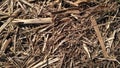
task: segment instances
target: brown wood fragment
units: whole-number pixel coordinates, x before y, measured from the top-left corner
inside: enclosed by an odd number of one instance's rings
[[[92,17],[90,18],[91,22],[92,26],[93,26],[96,33],[98,39],[100,43],[100,47],[101,46],[104,57],[107,58],[108,56],[107,52],[106,51],[106,47],[105,47],[103,39],[100,32],[97,24],[95,18]]]

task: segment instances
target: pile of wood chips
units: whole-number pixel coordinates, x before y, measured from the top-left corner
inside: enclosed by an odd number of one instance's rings
[[[119,6],[120,1],[118,0],[64,0],[1,0],[0,3],[0,68],[120,68],[120,23],[119,25],[120,19],[120,4]]]

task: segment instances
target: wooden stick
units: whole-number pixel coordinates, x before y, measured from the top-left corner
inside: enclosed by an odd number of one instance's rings
[[[52,23],[52,18],[37,18],[39,19],[35,18],[37,19],[16,19],[13,21],[12,22],[16,24],[39,24],[48,23]]]

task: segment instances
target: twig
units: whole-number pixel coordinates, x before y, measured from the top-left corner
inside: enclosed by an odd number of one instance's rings
[[[16,19],[13,21],[12,22],[16,24],[39,24],[48,23],[52,23],[52,18],[37,18],[39,19],[35,18],[37,19]]]

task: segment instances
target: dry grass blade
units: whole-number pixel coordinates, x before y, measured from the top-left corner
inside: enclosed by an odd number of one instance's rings
[[[95,19],[92,17],[90,18],[91,22],[92,26],[93,26],[96,33],[98,39],[100,43],[100,47],[101,46],[104,57],[107,58],[108,56],[107,51],[106,53],[106,48],[104,44],[104,41],[103,40],[100,32]]]
[[[2,43],[1,50],[0,50],[3,54],[4,53],[7,47],[11,41],[11,38],[7,39],[6,39],[3,44]]]
[[[32,8],[33,8],[33,5],[28,2],[25,0],[20,0],[20,1],[29,6]]]
[[[79,3],[86,2],[89,0],[78,0],[74,2],[68,1],[64,1],[70,4],[75,6],[79,6]]]
[[[9,57],[6,58],[15,66],[13,67],[21,68],[21,67],[13,58]]]
[[[53,26],[53,24],[50,25],[38,31],[38,33],[44,32],[46,30]]]
[[[47,61],[49,62],[47,63],[46,63],[40,67],[42,68],[48,65],[49,64],[51,64],[60,60],[60,58],[55,58]]]
[[[64,1],[74,6],[78,6],[78,4],[70,1]]]
[[[39,18],[37,19],[16,19],[13,21],[11,22],[18,24],[41,24],[48,23],[52,23],[52,18]]]
[[[27,59],[27,64],[30,64],[26,67],[29,68],[30,68],[34,66],[38,63],[39,63],[41,59],[38,60],[31,64],[29,63],[34,60],[34,57],[31,57],[28,61]],[[44,61],[42,62],[40,63],[42,64],[46,62]]]
[[[86,45],[87,44],[83,44],[83,47],[87,53],[89,58],[91,58],[90,55],[89,51]]]
[[[74,13],[79,13],[79,7],[74,7],[72,8],[64,9],[53,12],[52,13],[52,14],[56,14],[65,13],[71,13],[69,12]]]
[[[2,11],[0,11],[0,15],[8,16],[8,13],[6,13]]]
[[[52,53],[54,53],[63,43],[67,41],[66,39],[65,39],[61,41],[53,51]]]
[[[18,43],[16,43],[18,30],[18,26],[16,29],[16,31],[14,37],[14,49],[13,50],[15,54],[16,48],[16,44]]]
[[[114,31],[110,37],[111,38],[109,38],[104,41],[108,41],[108,44],[111,49],[111,47],[113,42],[115,38],[116,30],[114,30]]]
[[[114,19],[115,19],[117,14],[118,14],[119,10],[117,10],[115,15],[113,17],[111,21],[107,22],[106,29],[108,29],[109,28],[111,23],[113,23]]]
[[[51,64],[60,60],[61,59],[57,58],[52,59],[50,58],[51,59],[45,60],[42,62],[40,62],[32,67],[30,68],[35,68],[39,67],[42,68],[46,66],[47,66],[47,64]],[[48,60],[48,63],[47,62]]]
[[[108,58],[97,58],[100,60],[105,60],[112,61],[116,61],[120,66],[120,62],[114,57],[110,58],[106,59]]]
[[[40,9],[39,11],[38,9],[38,15],[40,15],[45,5],[46,1],[47,0],[45,0],[42,5]]]
[[[23,11],[26,13],[26,11],[27,11],[21,3],[21,2],[18,1],[18,3]]]
[[[63,54],[61,60],[60,59],[60,63],[59,67],[62,68],[63,62],[64,64],[65,54]]]
[[[9,13],[8,11],[9,15],[12,13],[13,13],[14,4],[13,0],[10,0],[10,5],[8,5],[8,7]]]
[[[11,22],[14,18],[15,17],[22,11],[19,10],[21,9],[17,9],[11,16],[15,16],[13,17],[11,17],[7,20],[8,21],[4,23],[0,28],[0,34],[4,28]]]
[[[44,52],[46,48],[48,37],[49,36],[48,33],[46,37],[44,37],[44,43],[43,47],[42,52]]]
[[[2,10],[7,4],[9,0],[7,0],[1,5],[0,6],[0,10]]]

